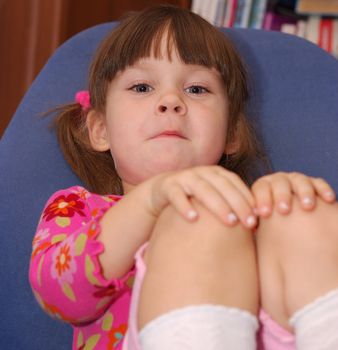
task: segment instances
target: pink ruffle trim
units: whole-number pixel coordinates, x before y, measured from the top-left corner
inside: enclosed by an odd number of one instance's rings
[[[110,208],[101,209],[101,214],[94,218],[92,225],[91,224],[90,229],[95,231],[91,238],[91,256],[95,259],[93,260],[95,268],[93,273],[97,279],[102,287],[107,287],[111,285],[115,286],[117,291],[124,289],[127,286],[126,283],[131,276],[135,275],[136,269],[135,264],[122,278],[114,278],[107,280],[103,275],[102,267],[99,261],[98,257],[104,250],[104,244],[96,240],[97,236],[100,234],[101,230],[100,221],[105,212]]]

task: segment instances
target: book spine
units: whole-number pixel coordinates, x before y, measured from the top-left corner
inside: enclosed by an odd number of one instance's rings
[[[227,1],[226,14],[224,24],[225,27],[233,27],[235,19],[236,10],[237,6],[237,0],[229,0]]]
[[[249,25],[250,12],[252,3],[252,0],[238,0],[237,3],[236,13],[235,17],[234,26],[235,27],[247,28]]]
[[[332,53],[338,60],[338,19],[335,19],[333,22],[333,32],[332,49]]]
[[[252,7],[252,1],[254,0],[246,0],[245,3],[243,11],[243,14],[241,23],[241,27],[245,28],[249,27],[250,15]]]
[[[197,14],[200,14],[200,0],[192,0],[191,9],[191,11]]]
[[[307,22],[304,20],[298,20],[297,25],[297,30],[296,35],[300,37],[305,38],[306,28]]]
[[[263,26],[267,4],[267,0],[253,0],[252,8],[250,17],[249,26],[251,28],[257,29],[261,29]]]
[[[225,16],[226,8],[226,0],[218,0],[215,17],[215,24],[218,26],[223,26]]]
[[[295,24],[285,23],[281,25],[281,29],[280,31],[284,33],[289,34],[296,35],[297,33],[297,26]]]
[[[210,2],[201,0],[201,11],[200,15],[209,22],[213,24],[212,21],[212,15],[213,7],[215,0],[211,0]]]
[[[263,29],[267,30],[271,30],[273,25],[273,16],[274,16],[272,12],[269,11],[265,13],[263,22],[262,27]]]
[[[320,47],[327,51],[327,52],[332,53],[332,49],[333,29],[333,20],[331,19],[324,19],[322,18],[320,22],[319,31],[319,39],[318,43]]]
[[[319,33],[320,17],[318,16],[310,16],[307,23],[306,30],[305,38],[310,41],[317,45],[318,45],[319,40]]]

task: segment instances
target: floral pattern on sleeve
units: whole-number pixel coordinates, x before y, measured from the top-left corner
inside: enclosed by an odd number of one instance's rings
[[[98,256],[104,249],[103,244],[95,239],[100,232],[100,219],[107,210],[119,201],[120,196],[103,196],[90,193],[83,188],[76,186],[68,189],[59,191],[50,198],[42,214],[33,243],[33,250],[30,265],[30,281],[35,296],[42,308],[54,317],[73,324],[84,324],[102,317],[107,307],[125,292],[130,292],[131,287],[127,282],[134,272],[134,266],[124,277],[107,281],[102,274],[102,269],[99,263]]]

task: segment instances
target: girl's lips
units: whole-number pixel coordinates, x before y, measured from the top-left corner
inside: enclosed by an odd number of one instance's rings
[[[161,133],[154,136],[153,138],[164,137],[173,137],[185,139],[185,138],[179,131],[173,130],[168,130],[161,132]]]

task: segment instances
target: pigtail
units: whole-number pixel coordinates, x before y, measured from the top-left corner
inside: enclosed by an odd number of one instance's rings
[[[87,111],[84,111],[80,104],[73,103],[68,105],[60,107],[56,109],[57,115],[53,122],[59,144],[65,159],[75,173],[84,183],[87,188],[92,192],[100,194],[123,194],[121,181],[117,174],[112,157],[109,151],[103,152],[96,151],[91,147],[86,124],[86,119]]]

